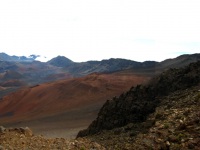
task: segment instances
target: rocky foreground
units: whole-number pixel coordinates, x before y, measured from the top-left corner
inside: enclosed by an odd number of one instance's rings
[[[84,138],[80,138],[77,140],[69,140],[62,138],[51,138],[53,139],[42,137],[44,136],[35,136],[32,132],[28,127],[24,128],[4,128],[2,125],[0,128],[0,150],[102,150],[106,149],[95,142],[92,141]]]
[[[104,146],[106,149],[111,150],[115,149],[122,150],[120,149],[127,150],[163,150],[187,150],[191,149],[196,150],[200,150],[200,86],[188,89],[175,92],[164,98],[162,98],[162,101],[156,109],[154,113],[150,114],[146,121],[139,123],[131,123],[123,127],[112,129],[114,130],[105,130],[94,135],[87,136],[87,138],[95,141]]]

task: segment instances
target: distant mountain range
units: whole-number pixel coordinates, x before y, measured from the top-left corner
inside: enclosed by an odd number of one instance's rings
[[[41,57],[38,55],[30,55],[29,57],[23,56],[14,56],[16,55],[12,56],[11,56],[5,53],[0,53],[0,61],[11,61],[18,62],[35,61],[37,57]]]
[[[107,60],[97,61],[90,61],[78,63],[71,60],[63,56],[58,56],[45,63],[46,62],[35,61],[40,55],[31,55],[30,57],[20,56],[10,56],[4,53],[0,53],[0,85],[4,90],[0,92],[0,98],[8,92],[5,91],[12,91],[19,87],[26,86],[31,86],[39,84],[46,82],[50,82],[62,79],[65,79],[75,77],[80,77],[88,75],[94,73],[107,73],[107,74],[116,72],[120,72],[121,74],[130,72],[136,75],[145,75],[151,77],[169,68],[174,67],[178,68],[186,65],[192,62],[195,62],[200,59],[200,54],[182,55],[176,58],[172,59],[168,59],[164,61],[160,62],[152,61],[139,62],[130,60],[122,59],[114,59],[112,58]]]
[[[168,68],[173,67],[178,67],[176,68],[182,67],[189,64],[190,63],[200,60],[200,54],[194,54],[188,55],[190,54],[186,54],[172,59],[168,59],[161,62],[152,61],[148,61],[140,62],[118,58],[118,59],[111,58],[111,59],[99,61],[90,61],[78,63],[74,62],[67,58],[63,56],[59,56],[47,62],[49,64],[56,66],[62,67],[68,72],[74,76],[82,76],[87,75],[94,72],[109,73],[117,71],[128,70],[132,70],[136,72],[146,72],[159,73]]]
[[[71,60],[63,56],[58,56],[52,59],[45,63],[40,62],[38,61],[34,61],[39,57],[41,56],[37,55],[30,55],[29,57],[21,56],[10,56],[4,53],[0,53],[0,72],[4,72],[8,70],[15,71],[19,71],[19,73],[23,73],[24,67],[33,73],[32,68],[35,72],[37,69],[41,67],[36,65],[46,66],[46,69],[44,66],[44,71],[48,68],[53,67],[58,69],[59,70],[63,70],[60,72],[65,73],[67,73],[75,77],[87,75],[95,72],[102,73],[109,73],[119,71],[127,70],[131,70],[135,72],[154,72],[152,73],[159,72],[167,68],[174,67],[182,67],[190,63],[195,61],[200,60],[200,54],[194,54],[190,55],[188,54],[179,56],[179,57],[171,59],[168,59],[161,62],[152,61],[148,61],[140,62],[129,60],[117,58],[117,59],[112,58],[107,60],[97,61],[90,61],[78,63]],[[52,71],[50,74],[54,74]],[[33,69],[33,65],[34,67],[36,69]]]

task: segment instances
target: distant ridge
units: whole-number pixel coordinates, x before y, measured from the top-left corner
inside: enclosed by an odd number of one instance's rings
[[[190,63],[195,62],[199,60],[200,60],[200,54],[198,53],[194,54],[187,54],[181,55],[175,58],[171,59],[167,59],[159,63],[160,66],[165,67],[182,67],[189,64]]]
[[[161,72],[167,69],[172,68],[178,68],[183,67],[193,62],[200,60],[200,54],[193,54],[189,55],[189,54],[182,55],[176,58],[170,59],[165,60],[161,62],[151,61],[140,62],[124,59],[116,58],[112,58],[107,60],[97,61],[90,61],[78,63],[71,60],[63,56],[58,56],[52,59],[46,63],[38,61],[33,61],[39,57],[38,55],[32,55],[28,57],[22,56],[10,56],[4,53],[0,53],[0,76],[3,76],[6,71],[13,71],[19,73],[24,77],[18,80],[25,82],[29,85],[41,83],[74,77],[80,77],[88,75],[92,73],[108,73],[121,72],[122,74],[125,72],[130,72],[139,75],[143,75],[145,74],[152,77]],[[9,77],[10,80],[16,79],[16,74],[12,74],[14,75]],[[1,83],[3,83],[6,78],[0,78],[2,79]]]
[[[167,59],[161,62],[151,61],[138,62],[136,61],[118,58],[111,58],[106,60],[96,61],[90,61],[78,63],[74,62],[63,56],[59,56],[49,61],[48,63],[52,65],[61,67],[65,68],[65,70],[75,76],[82,76],[90,74],[94,72],[104,73],[108,73],[125,70],[132,70],[135,72],[146,72],[150,71],[156,73],[160,73],[164,70],[170,68],[178,68],[183,67],[189,64],[190,63],[200,60],[200,54],[196,53],[198,54],[187,54],[179,56],[175,58]]]
[[[140,69],[155,68],[158,62],[154,61],[150,61],[140,62],[124,59],[118,58],[111,58],[111,59],[99,61],[90,61],[78,63],[74,63],[65,67],[66,70],[72,74],[76,76],[82,76],[90,74],[95,72],[104,73],[110,73],[123,70],[132,69]]]

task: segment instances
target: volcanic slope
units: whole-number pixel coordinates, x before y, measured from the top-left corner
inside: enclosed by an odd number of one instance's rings
[[[37,61],[17,62],[13,61],[7,62],[9,61],[0,61],[0,87],[2,87],[0,90],[0,98],[12,92],[13,92],[22,87],[25,87],[52,81],[58,81],[56,80],[71,78],[72,76],[68,73],[60,68],[44,63]]]
[[[175,150],[180,149],[192,149],[199,150],[200,144],[200,110],[200,61],[180,69],[169,69],[153,79],[147,85],[140,85],[131,88],[128,92],[121,95],[117,98],[116,97],[111,100],[106,102],[98,113],[98,117],[93,121],[87,129],[79,132],[78,137],[89,136],[87,137],[103,145],[108,149],[167,149]]]
[[[12,126],[13,125],[25,125],[31,121],[33,121],[32,127],[30,124],[27,125],[33,129],[42,131],[44,126],[47,131],[48,126],[54,128],[67,128],[67,126],[73,127],[79,124],[85,127],[94,119],[103,103],[108,99],[114,97],[112,96],[118,95],[124,91],[128,90],[131,86],[147,82],[151,78],[147,76],[136,76],[131,73],[123,74],[114,73],[110,74],[102,74],[94,73],[84,77],[57,81],[53,83],[49,83],[38,85],[32,86],[34,87],[24,88],[18,91],[8,95],[4,97],[0,100],[0,122],[4,125]],[[39,124],[33,120],[39,120]],[[42,122],[45,122],[45,125],[42,125]]]

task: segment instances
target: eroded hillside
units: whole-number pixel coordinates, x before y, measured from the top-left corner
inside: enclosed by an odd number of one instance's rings
[[[64,80],[59,81],[51,83],[42,84],[22,89],[6,96],[0,100],[0,120],[1,124],[8,127],[13,126],[17,127],[24,126],[28,126],[32,128],[35,133],[47,135],[51,137],[57,137],[55,136],[66,137],[75,137],[79,130],[87,127],[92,120],[96,117],[97,113],[107,99],[111,98],[116,95],[120,95],[124,91],[128,90],[131,86],[147,82],[150,77],[146,76],[141,76],[135,75],[131,73],[124,73],[100,74],[96,73],[83,77]]]
[[[152,79],[148,85],[140,85],[131,88],[128,92],[123,94],[117,98],[117,97],[113,98],[112,100],[108,100],[101,109],[96,120],[94,120],[90,126],[84,131],[80,132],[78,136],[83,136],[87,135],[94,134],[104,129],[111,129],[125,125],[132,122],[140,122],[144,121],[149,114],[154,112],[159,103],[161,102],[159,98],[167,95],[178,90],[186,89],[199,84],[200,82],[200,61],[196,63],[193,63],[186,67],[181,69],[171,69]]]
[[[154,113],[151,113],[144,122],[133,122],[121,127],[110,130],[104,130],[96,134],[85,137],[86,138],[94,141],[106,147],[106,149],[112,150],[113,149],[130,149],[134,150],[137,149],[142,150],[147,149],[164,150],[171,149],[169,150],[192,149],[199,150],[200,146],[200,86],[196,86],[189,89],[177,91],[165,97],[161,98],[161,102],[156,109]]]
[[[186,67],[181,69],[171,69],[165,72],[153,79],[151,81],[148,85],[138,86],[131,88],[129,92],[122,94],[119,98],[116,97],[111,100],[107,101],[101,109],[96,120],[93,121],[87,129],[79,132],[78,137],[85,137],[93,140],[103,145],[108,149],[174,149],[172,150],[181,149],[199,149],[200,137],[200,83],[200,62],[193,63]]]

